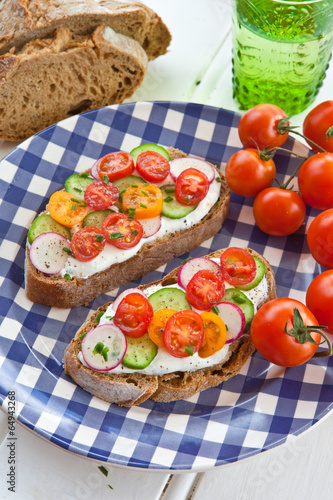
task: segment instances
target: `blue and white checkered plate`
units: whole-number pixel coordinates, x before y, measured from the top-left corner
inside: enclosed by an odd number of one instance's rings
[[[70,174],[88,169],[97,158],[116,150],[128,151],[142,143],[153,143],[180,148],[188,154],[205,158],[222,169],[231,155],[241,147],[237,131],[239,116],[226,110],[195,104],[168,102],[143,102],[108,107],[69,118],[28,139],[11,152],[0,164],[1,237],[0,368],[0,399],[6,410],[9,391],[15,391],[17,419],[35,432],[62,447],[85,456],[119,465],[158,470],[206,470],[215,466],[236,461],[276,446],[313,425],[333,408],[333,358],[320,358],[300,367],[285,369],[271,365],[256,352],[237,376],[215,388],[208,389],[189,399],[166,404],[148,401],[137,407],[124,408],[109,404],[85,392],[64,374],[62,362],[65,347],[91,312],[117,295],[117,290],[96,299],[86,307],[71,309],[58,309],[32,303],[26,298],[24,288],[24,261],[27,230],[35,216],[45,208],[49,196],[61,187]],[[226,246],[249,246],[265,256],[270,262],[276,274],[278,296],[289,296],[304,301],[306,289],[311,280],[320,271],[306,247],[305,226],[288,238],[271,237],[261,232],[254,223],[251,200],[232,194],[230,214],[221,231],[192,252],[191,256],[201,256]],[[283,152],[275,156],[279,181],[292,171],[299,160]],[[180,264],[184,255],[128,286],[155,281]],[[308,155],[308,148],[288,138],[287,148]],[[308,210],[306,225],[317,212]]]

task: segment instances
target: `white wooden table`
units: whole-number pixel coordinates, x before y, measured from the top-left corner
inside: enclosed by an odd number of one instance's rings
[[[8,491],[7,476],[8,462],[7,415],[0,411],[0,490],[0,499],[49,500],[89,500],[94,498],[125,500],[143,499],[152,500],[200,500],[204,498],[212,500],[278,500],[282,499],[325,500],[332,497],[333,484],[332,463],[333,435],[333,412],[329,414],[312,428],[297,437],[291,436],[285,444],[249,458],[202,473],[171,474],[164,472],[147,472],[142,470],[124,469],[106,464],[109,473],[107,478],[98,470],[99,463],[65,451],[34,434],[17,422],[16,434],[17,440],[16,457],[17,461],[16,494]],[[146,0],[146,4],[155,9],[165,21],[173,35],[172,45],[168,54],[151,63],[143,85],[129,101],[160,100],[189,101],[217,106],[234,111],[239,110],[232,98],[231,75],[231,20],[229,0]],[[333,98],[333,65],[331,65],[325,82],[314,104]],[[15,144],[0,141],[0,159],[12,150]],[[307,111],[293,118],[293,124],[300,125]]]

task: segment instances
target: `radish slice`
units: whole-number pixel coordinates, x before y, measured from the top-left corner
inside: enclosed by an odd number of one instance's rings
[[[232,303],[222,302],[216,305],[220,313],[218,314],[225,324],[227,328],[227,338],[226,343],[230,343],[240,337],[244,331],[246,323],[245,315],[244,314],[240,307]]]
[[[212,183],[216,176],[216,172],[212,165],[202,159],[189,157],[185,157],[183,158],[176,158],[170,162],[170,172],[171,176],[175,182],[180,173],[189,168],[193,168],[197,169],[202,172],[206,175],[210,183]]]
[[[84,361],[87,366],[93,370],[100,371],[108,371],[118,366],[121,362],[127,350],[127,343],[126,338],[122,331],[113,324],[104,324],[88,331],[84,337],[81,344],[81,350]]]
[[[158,231],[161,227],[161,216],[157,216],[157,217],[146,219],[140,219],[139,221],[143,227],[143,238],[147,238],[153,235],[158,232]]]
[[[185,289],[187,285],[191,279],[198,271],[203,270],[208,270],[212,272],[221,276],[221,272],[219,264],[205,257],[199,257],[190,260],[183,264],[179,270],[177,279],[178,285]]]
[[[58,233],[52,232],[46,232],[48,233],[43,233],[36,237],[30,247],[29,254],[31,262],[35,268],[44,273],[49,274],[58,274],[62,269],[67,261],[68,255],[64,249],[65,248],[70,249],[70,242],[63,236]]]
[[[90,175],[96,180],[100,181],[101,179],[102,178],[98,175],[97,168],[98,164],[100,161],[101,160],[96,160],[92,166],[91,169]]]
[[[115,312],[117,309],[119,304],[124,297],[131,293],[138,293],[142,295],[146,298],[147,298],[147,296],[144,291],[138,288],[131,288],[124,290],[116,299],[112,304],[112,308]]]

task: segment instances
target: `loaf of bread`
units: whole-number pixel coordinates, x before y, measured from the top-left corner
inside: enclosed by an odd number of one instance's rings
[[[98,272],[86,278],[76,277],[69,281],[58,275],[47,275],[36,269],[31,262],[27,246],[25,266],[25,285],[27,297],[32,301],[53,307],[70,308],[89,303],[92,300],[100,295],[136,279],[156,269],[177,257],[197,247],[204,241],[215,235],[220,229],[227,216],[230,203],[230,190],[223,175],[218,171],[220,179],[220,195],[218,201],[202,220],[196,224],[188,228],[160,238],[151,243],[145,243],[135,256],[123,262],[114,264],[106,270]],[[167,147],[171,159],[187,156],[182,151]]]
[[[177,371],[162,375],[146,375],[138,371],[130,373],[113,374],[112,370],[107,372],[94,371],[81,363],[78,357],[80,351],[82,334],[95,327],[101,314],[105,312],[111,303],[108,303],[100,308],[83,324],[67,347],[64,354],[64,364],[65,372],[80,386],[85,390],[96,396],[109,402],[124,406],[133,406],[141,403],[149,398],[155,401],[166,402],[188,398],[201,391],[218,385],[239,373],[241,369],[254,351],[254,347],[249,333],[243,333],[241,337],[230,344],[226,357],[220,364],[192,371],[185,372]],[[250,249],[246,249],[264,263],[268,290],[265,302],[276,298],[276,290],[274,274],[269,262],[262,256]],[[177,268],[158,282],[140,287],[145,290],[148,286],[159,284],[165,286],[177,283],[177,276],[180,268]],[[224,250],[219,250],[208,255],[207,257],[218,258]]]
[[[3,2],[0,11],[0,139],[17,141],[22,140],[58,121],[74,114],[112,104],[120,103],[133,94],[143,81],[147,68],[148,60],[164,53],[170,42],[170,35],[165,25],[156,14],[139,3],[91,0],[80,2],[66,0],[50,1],[7,0]]]

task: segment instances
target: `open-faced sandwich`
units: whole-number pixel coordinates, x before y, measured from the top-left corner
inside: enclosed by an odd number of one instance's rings
[[[130,288],[121,293],[114,302],[102,306],[84,323],[66,349],[64,356],[64,370],[81,387],[92,394],[111,403],[126,406],[138,405],[149,398],[155,401],[168,402],[191,397],[198,392],[216,386],[237,374],[254,351],[249,329],[253,316],[258,308],[266,302],[276,297],[274,274],[268,261],[253,250],[232,247],[209,254],[206,258],[192,258],[157,282],[137,288]]]
[[[200,159],[188,157],[179,150],[145,143],[130,152],[113,152],[96,161],[89,172],[71,175],[65,182],[65,188],[52,194],[45,212],[39,215],[33,222],[28,232],[25,268],[25,283],[27,296],[31,301],[51,306],[68,308],[86,304],[101,294],[134,280],[170,261],[175,257],[190,251],[218,232],[227,216],[230,202],[230,191],[221,172],[211,164]]]

